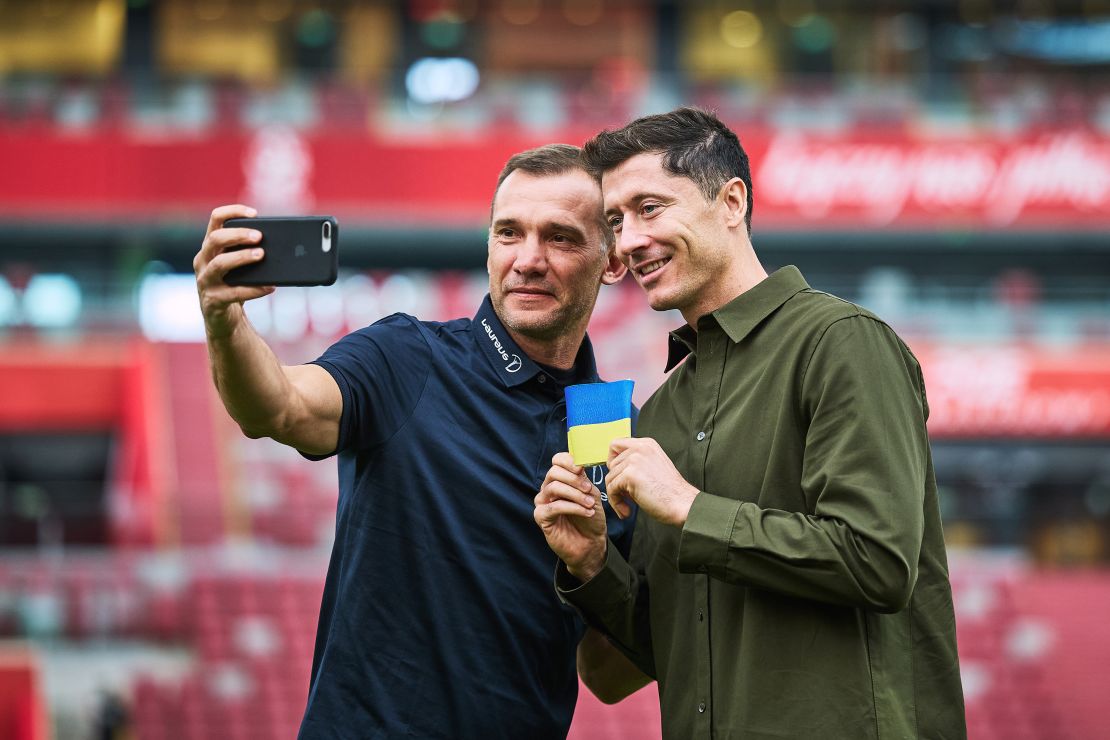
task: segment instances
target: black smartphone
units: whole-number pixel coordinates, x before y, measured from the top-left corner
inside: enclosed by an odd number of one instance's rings
[[[266,251],[261,261],[232,269],[224,277],[228,285],[316,286],[333,284],[337,278],[338,258],[338,225],[335,217],[323,216],[292,217],[233,218],[224,222],[224,228],[250,228],[262,232],[261,242],[256,245],[246,245],[237,248],[261,247]]]

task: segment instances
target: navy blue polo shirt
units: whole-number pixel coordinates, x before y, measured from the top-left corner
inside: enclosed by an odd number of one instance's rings
[[[563,383],[520,351],[498,319],[487,296],[475,318],[431,323],[398,313],[343,338],[315,361],[337,381],[344,401],[339,434],[339,494],[335,541],[323,595],[308,702],[300,738],[565,738],[577,699],[576,648],[586,628],[574,611],[559,600],[551,583],[556,561],[533,517],[533,500],[556,452],[567,449]],[[573,382],[599,381],[588,337],[576,357]],[[607,523],[616,546],[627,554],[633,521],[617,519],[606,502]],[[603,480],[604,466],[590,471],[595,482]]]

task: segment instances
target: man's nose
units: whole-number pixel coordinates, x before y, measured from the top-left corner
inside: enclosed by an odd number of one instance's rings
[[[638,249],[645,247],[650,243],[650,239],[646,233],[642,230],[637,228],[637,225],[631,221],[625,221],[622,225],[617,237],[617,245],[616,245],[618,256],[622,258],[627,258],[634,254]]]
[[[530,274],[546,272],[546,252],[540,238],[536,235],[528,235],[521,241],[516,252],[513,268],[517,272]]]

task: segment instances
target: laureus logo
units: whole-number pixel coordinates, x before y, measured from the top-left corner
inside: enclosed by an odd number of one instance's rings
[[[522,359],[514,353],[510,355],[505,349],[497,335],[492,329],[484,317],[481,322],[487,336],[503,361],[507,363],[505,369],[507,372],[514,373],[520,370],[522,366]]]

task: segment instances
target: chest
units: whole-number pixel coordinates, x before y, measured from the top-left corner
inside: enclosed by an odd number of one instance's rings
[[[685,479],[703,491],[759,504],[763,507],[797,511],[810,509],[800,485],[808,421],[800,391],[802,366],[800,352],[731,343],[725,340],[708,343],[678,367],[642,410],[637,436],[655,437]]]

